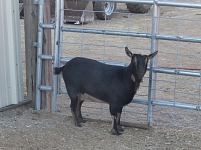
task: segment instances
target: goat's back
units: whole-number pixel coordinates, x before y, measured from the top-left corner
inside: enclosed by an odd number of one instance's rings
[[[117,66],[109,65],[104,64],[95,60],[80,57],[76,57],[67,63],[66,64],[63,68],[63,76],[65,83],[67,87],[76,89],[78,92],[85,93],[105,101],[108,101],[109,97],[113,96],[125,99],[125,95],[131,94],[130,98],[131,97],[133,97],[134,93],[133,87],[133,83],[130,78],[131,76],[128,71],[126,67]]]

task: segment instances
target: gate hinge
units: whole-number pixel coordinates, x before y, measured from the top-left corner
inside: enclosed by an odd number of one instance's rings
[[[38,5],[43,5],[44,1],[45,0],[33,0],[33,4]]]
[[[33,42],[32,45],[32,46],[37,48],[38,47],[38,43],[37,42]]]

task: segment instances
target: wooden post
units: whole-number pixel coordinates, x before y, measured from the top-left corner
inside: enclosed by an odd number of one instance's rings
[[[42,73],[42,83],[43,85],[47,85],[51,86],[52,84],[52,62],[48,60],[43,60],[43,63],[42,68],[43,66]],[[51,33],[51,29],[44,29],[43,40],[43,54],[53,55],[52,54],[52,48]],[[49,91],[44,91],[42,92],[41,103],[41,107],[42,109],[46,109],[50,111],[51,111],[52,106],[51,108],[52,93]],[[51,1],[49,0],[44,0],[44,23],[50,23],[51,21]]]
[[[27,92],[27,100],[32,100],[32,105],[35,109],[36,91],[36,70],[37,52],[37,48],[33,46],[33,42],[36,42],[37,40],[38,22],[37,5],[35,5],[33,4],[33,0],[25,0],[24,3],[24,19],[25,37],[25,44],[26,70],[26,74]]]

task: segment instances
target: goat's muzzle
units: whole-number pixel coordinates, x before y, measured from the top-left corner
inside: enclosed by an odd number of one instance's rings
[[[139,78],[140,80],[144,77],[144,73],[139,73],[141,74],[138,74],[137,78],[138,76],[138,80]]]

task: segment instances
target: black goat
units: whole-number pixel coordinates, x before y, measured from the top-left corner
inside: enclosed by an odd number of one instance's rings
[[[80,98],[84,95],[88,95],[95,98],[110,104],[109,107],[111,115],[113,119],[113,127],[111,131],[112,134],[119,135],[124,130],[120,124],[120,119],[123,107],[131,102],[140,84],[147,69],[148,60],[153,58],[157,53],[157,51],[149,55],[132,54],[126,46],[125,50],[126,54],[131,58],[131,63],[126,67],[107,65],[94,60],[78,57],[74,58],[68,62],[61,68],[55,68],[55,74],[59,74],[62,70],[64,80],[68,94],[71,100],[71,105],[70,105],[75,124],[77,126],[81,126],[80,123],[84,121],[81,112],[81,106],[84,101]]]

